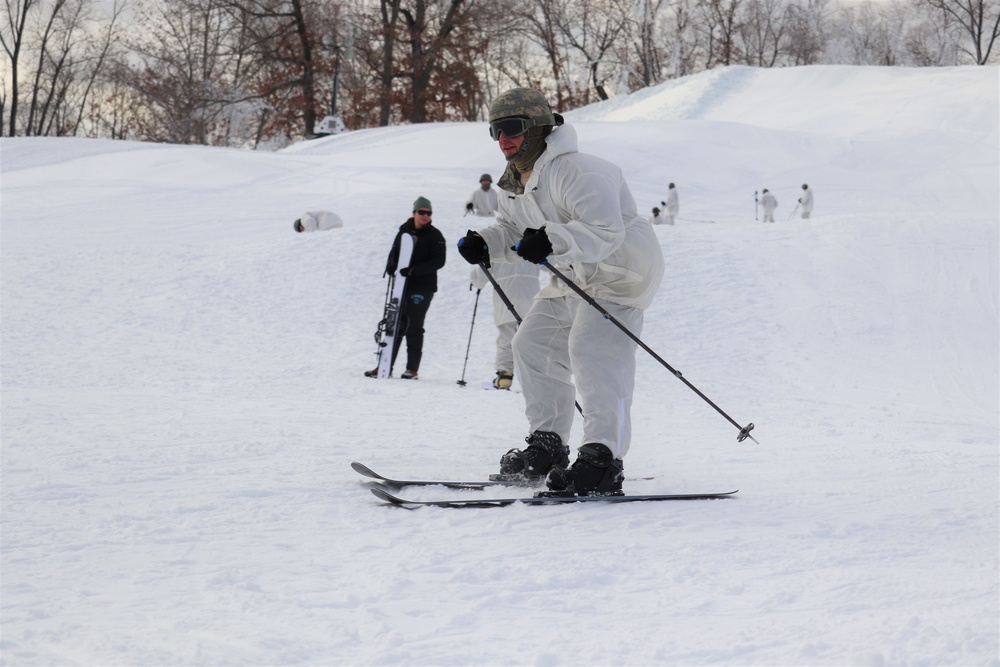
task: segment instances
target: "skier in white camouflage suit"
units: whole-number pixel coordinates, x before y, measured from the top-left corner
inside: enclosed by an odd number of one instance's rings
[[[663,205],[665,209],[666,224],[671,225],[675,225],[675,220],[679,212],[679,199],[677,190],[675,184],[671,182],[668,186],[668,191],[666,201],[661,201],[661,205]]]
[[[801,206],[801,219],[809,219],[814,206],[813,191],[809,188],[808,184],[802,184],[803,195],[798,200],[798,202]]]
[[[475,190],[470,196],[466,204],[466,214],[471,213],[481,217],[493,217],[498,207],[498,201],[497,192],[492,187],[492,178],[490,174],[485,173],[480,176],[480,187]]]
[[[774,212],[778,206],[778,203],[774,195],[770,193],[768,189],[763,189],[759,205],[763,208],[764,216],[763,222],[768,223],[775,223]]]
[[[525,262],[497,264],[491,268],[491,274],[512,304],[519,317],[527,313],[533,298],[539,289],[538,266]],[[494,322],[497,329],[494,388],[507,390],[511,387],[514,375],[513,354],[511,345],[513,336],[517,328],[517,319],[494,289],[492,300]],[[493,179],[489,173],[483,173],[480,178],[480,187],[473,192],[466,205],[467,214],[472,211],[478,217],[494,217],[498,208],[498,198],[496,190],[492,188]],[[471,282],[480,291],[490,285],[485,273],[478,267],[473,267],[471,274]]]
[[[522,261],[514,263],[497,263],[490,268],[491,274],[512,304],[519,317],[523,317],[528,311],[535,295],[539,289],[539,269],[537,265]],[[494,289],[493,296],[493,317],[497,331],[495,364],[496,376],[492,382],[495,389],[510,389],[514,376],[514,363],[512,347],[512,340],[517,328],[517,319]],[[476,288],[481,290],[490,285],[485,273],[478,267],[473,267],[470,280]]]
[[[578,152],[575,129],[564,124],[538,90],[516,88],[500,94],[489,106],[490,133],[507,159],[507,167],[498,184],[502,191],[496,225],[472,232],[459,241],[460,254],[471,264],[528,261],[533,263],[548,262],[576,284],[638,337],[641,333],[644,309],[651,304],[663,276],[663,254],[650,223],[640,215],[620,168],[601,158]],[[636,344],[554,275],[536,297],[513,339],[514,364],[523,388],[530,434],[525,449],[512,449],[501,458],[501,476],[545,477],[550,490],[571,495],[621,494],[623,459],[630,446]],[[584,415],[582,446],[574,463],[569,465],[569,439],[577,395]]]

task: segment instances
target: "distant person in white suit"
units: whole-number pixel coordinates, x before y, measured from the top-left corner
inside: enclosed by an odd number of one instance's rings
[[[661,205],[665,206],[665,223],[670,225],[674,224],[675,219],[679,212],[679,202],[678,193],[674,183],[669,183],[666,201],[661,201]]]
[[[798,200],[798,202],[801,206],[801,219],[809,219],[814,206],[813,191],[809,188],[808,184],[802,184],[803,195]]]
[[[774,195],[767,189],[763,189],[760,204],[764,213],[764,218],[763,222],[768,223],[766,222],[775,223],[774,212],[778,206],[778,203]]]
[[[539,288],[539,266],[528,262],[504,263],[498,262],[490,267],[490,272],[514,307],[520,318],[526,315]],[[512,347],[512,339],[517,329],[517,321],[495,289],[493,295],[493,318],[497,330],[495,366],[496,376],[492,382],[495,389],[510,389],[514,375],[514,361]],[[490,284],[484,272],[478,267],[473,267],[471,275],[472,284],[481,291]]]
[[[336,228],[341,228],[343,223],[340,217],[332,212],[324,211],[313,211],[306,213],[300,218],[293,223],[293,227],[298,233],[307,232],[324,231]]]
[[[497,191],[492,188],[492,177],[487,173],[483,173],[480,178],[480,187],[473,192],[466,204],[466,213],[473,212],[476,216],[483,217],[490,217],[494,216],[498,208],[498,204]]]
[[[650,223],[654,225],[659,225],[665,223],[665,219],[661,213],[661,209],[657,207],[652,207],[652,215],[650,218]]]

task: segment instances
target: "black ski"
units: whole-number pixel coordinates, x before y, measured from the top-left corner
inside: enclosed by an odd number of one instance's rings
[[[394,495],[385,488],[374,484],[370,491],[378,498],[393,505],[413,509],[423,506],[458,508],[476,507],[480,508],[505,506],[515,504],[543,505],[548,504],[563,504],[585,502],[619,503],[632,502],[679,500],[722,499],[732,497],[738,490],[720,493],[643,495],[554,497],[546,496],[520,497],[516,498],[489,498],[442,500],[409,500]]]
[[[544,484],[544,479],[540,479],[536,484],[522,479],[496,479],[499,475],[491,475],[489,480],[466,481],[452,480],[422,479],[393,479],[377,473],[364,464],[355,461],[351,463],[351,467],[359,474],[377,481],[385,486],[397,489],[409,486],[442,486],[450,488],[473,490],[479,490],[489,487],[505,486],[514,487],[536,488]],[[649,481],[654,477],[643,477],[641,478],[626,478],[626,481]]]
[[[375,480],[387,486],[397,489],[408,486],[444,486],[450,488],[477,490],[492,486],[529,486],[511,481],[461,481],[449,480],[391,479],[375,472],[367,466],[359,462],[352,462],[351,467],[361,475]]]

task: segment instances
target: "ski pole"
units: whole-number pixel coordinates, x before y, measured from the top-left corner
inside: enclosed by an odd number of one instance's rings
[[[486,265],[485,261],[479,263],[479,265],[493,286],[495,291],[500,297],[508,309],[515,318],[516,322],[520,325],[522,321],[514,306],[491,273]],[[581,416],[585,416],[579,402],[574,401],[576,408]]]
[[[755,221],[759,221],[758,214],[759,207],[758,198],[758,192],[756,189],[754,193],[755,207]]]
[[[389,305],[394,282],[394,274],[390,274],[387,283],[387,288],[384,303],[383,316],[377,326],[377,329],[374,335],[375,342],[377,343],[378,349],[375,354],[377,358],[380,356],[382,346],[382,336],[388,316],[387,312]]]
[[[470,330],[465,359],[463,366],[462,378],[456,383],[463,387],[467,384],[464,379],[470,350],[474,324],[475,323],[481,289],[477,289],[472,317],[472,321],[470,325]],[[472,285],[470,283],[470,290],[472,289]]]
[[[801,202],[798,202],[788,218],[788,221],[792,219],[799,208]]]
[[[730,422],[740,430],[737,439],[739,443],[748,437],[755,443],[760,444],[749,432],[754,428],[753,422],[743,427],[706,396],[685,378],[680,371],[676,370],[629,330],[626,326],[613,316],[581,288],[570,280],[546,260],[542,260],[541,264],[570,287],[573,291],[601,313],[605,319],[609,320],[668,370]]]

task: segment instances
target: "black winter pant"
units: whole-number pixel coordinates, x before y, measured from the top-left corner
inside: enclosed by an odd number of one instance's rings
[[[424,334],[424,322],[433,297],[434,292],[408,292],[404,297],[404,307],[401,314],[402,327],[405,334],[407,345],[407,360],[406,369],[418,372],[421,360]],[[394,367],[402,340],[402,336],[396,336],[394,340],[392,362]]]

